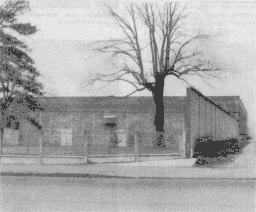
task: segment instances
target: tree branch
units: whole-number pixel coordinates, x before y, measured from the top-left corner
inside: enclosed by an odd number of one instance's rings
[[[146,89],[145,87],[138,89],[137,89],[132,92],[129,94],[123,97],[125,98],[132,95],[133,94],[137,92],[138,92],[142,91]]]
[[[161,11],[157,4],[151,3],[143,3],[139,7],[132,3],[125,8],[128,15],[126,18],[109,7],[108,7],[110,15],[118,25],[123,35],[121,39],[111,39],[104,41],[99,41],[95,44],[103,45],[91,48],[101,53],[110,53],[112,57],[120,56],[129,59],[125,66],[118,71],[111,74],[97,74],[92,81],[93,83],[97,81],[111,82],[120,81],[128,83],[134,87],[135,91],[146,89],[154,93],[156,80],[158,73],[164,77],[172,75],[189,85],[188,81],[182,77],[192,73],[197,74],[206,79],[218,76],[219,67],[212,63],[210,63],[206,60],[201,59],[202,53],[196,48],[199,41],[209,38],[209,36],[201,34],[195,35],[187,35],[183,27],[183,20],[188,16],[184,13],[186,6],[179,10],[178,3],[166,3]],[[140,39],[141,32],[146,33],[144,39]],[[147,38],[146,45],[143,43]]]

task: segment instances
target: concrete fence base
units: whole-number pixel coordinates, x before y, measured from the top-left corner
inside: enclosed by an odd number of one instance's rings
[[[137,158],[135,154],[127,154],[125,155],[97,155],[85,157],[81,156],[59,156],[45,155],[41,157],[39,156],[33,155],[35,156],[29,155],[2,155],[0,156],[0,160],[1,164],[12,164],[41,165],[39,164],[44,165],[70,164],[87,164],[87,162],[94,163],[108,163],[129,162],[142,161],[161,160],[165,160],[177,158],[181,158],[181,156],[177,154],[164,154],[166,155],[158,154],[156,155],[146,154],[141,155]]]
[[[135,157],[137,157],[133,154],[129,155],[112,155],[114,156],[108,155],[101,155],[93,156],[89,156],[88,159],[91,163],[107,163],[124,162],[133,162],[135,161]]]
[[[139,155],[133,154],[126,154],[124,155],[94,155],[96,156],[89,155],[88,157],[88,161],[92,163],[112,163],[133,162],[138,161],[136,162],[145,161],[149,161],[160,160],[158,161],[164,160],[180,158],[182,157],[178,154],[164,154],[166,155],[160,154],[142,154],[138,156]]]
[[[85,164],[87,163],[87,159],[86,157],[66,156],[42,156],[44,157],[36,156],[31,156],[13,155],[2,155],[0,158],[1,164],[25,164],[27,165],[32,164],[36,165],[45,164],[69,164]]]

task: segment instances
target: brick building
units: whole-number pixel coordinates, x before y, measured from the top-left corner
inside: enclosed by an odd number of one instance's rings
[[[43,141],[43,145],[64,146],[82,146],[87,143],[90,146],[107,147],[111,145],[122,146],[133,146],[135,125],[138,125],[140,145],[147,146],[153,146],[155,138],[154,114],[153,116],[154,103],[152,97],[130,97],[126,98],[109,96],[111,97],[50,97],[41,100],[44,112],[33,112],[34,116],[42,123],[44,132]],[[185,129],[185,97],[164,97],[165,111],[165,125],[166,147],[177,149],[183,148],[186,134]],[[6,130],[4,141],[5,144],[22,145],[38,145],[39,132],[35,128],[25,121],[21,120],[19,126],[19,131]],[[227,110],[238,119],[241,120],[240,129],[241,133],[246,134],[246,111],[239,97],[231,96],[220,97],[214,96],[209,98]]]

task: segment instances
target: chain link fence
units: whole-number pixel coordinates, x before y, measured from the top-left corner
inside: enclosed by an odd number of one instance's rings
[[[58,112],[43,112],[39,114],[34,114],[34,117],[42,124],[43,130],[43,135],[34,127],[25,121],[21,120],[19,126],[19,130],[4,129],[4,139],[2,147],[2,155],[25,155],[58,156],[74,156],[125,155],[139,154],[143,155],[156,154],[170,154],[179,152],[181,140],[184,140],[183,136],[184,132],[184,113],[165,113],[165,139],[166,148],[161,148],[153,147],[156,138],[155,134],[154,117],[152,112],[145,113],[130,113],[123,111],[107,116],[104,111],[98,111],[94,112],[90,111],[62,111]],[[115,118],[115,123],[109,122],[108,117]],[[114,128],[110,127],[114,124]],[[137,140],[137,146],[135,145]]]
[[[5,131],[4,141],[2,147],[2,155],[31,155],[38,156],[36,155],[45,156],[91,156],[110,155],[114,156],[123,155],[136,155],[134,154],[146,155],[169,154],[178,153],[178,141],[176,135],[170,135],[166,134],[166,139],[168,144],[166,148],[156,148],[145,144],[143,137],[154,139],[155,134],[149,134],[138,132],[134,132],[133,136],[124,132],[118,134],[114,132],[110,136],[106,136],[105,140],[101,145],[92,143],[103,136],[101,135],[94,135],[88,132],[79,140],[75,143],[71,141],[74,140],[71,132],[65,134],[57,138],[53,136],[49,138],[46,133],[42,138],[42,145],[40,148],[40,133],[36,133],[33,131],[28,130],[25,135],[20,135],[19,131],[9,130],[9,129]],[[11,143],[10,139],[14,140]],[[138,143],[136,148],[136,142]],[[173,140],[170,139],[177,139]]]

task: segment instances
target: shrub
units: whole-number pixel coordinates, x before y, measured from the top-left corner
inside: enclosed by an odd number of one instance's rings
[[[197,164],[200,165],[210,164],[212,163],[220,160],[220,158],[227,158],[229,155],[234,154],[240,153],[244,147],[248,144],[248,140],[241,141],[235,138],[232,138],[224,140],[215,140],[212,136],[208,135],[204,135],[206,136],[201,136],[196,138],[195,141],[193,158],[197,158]]]

